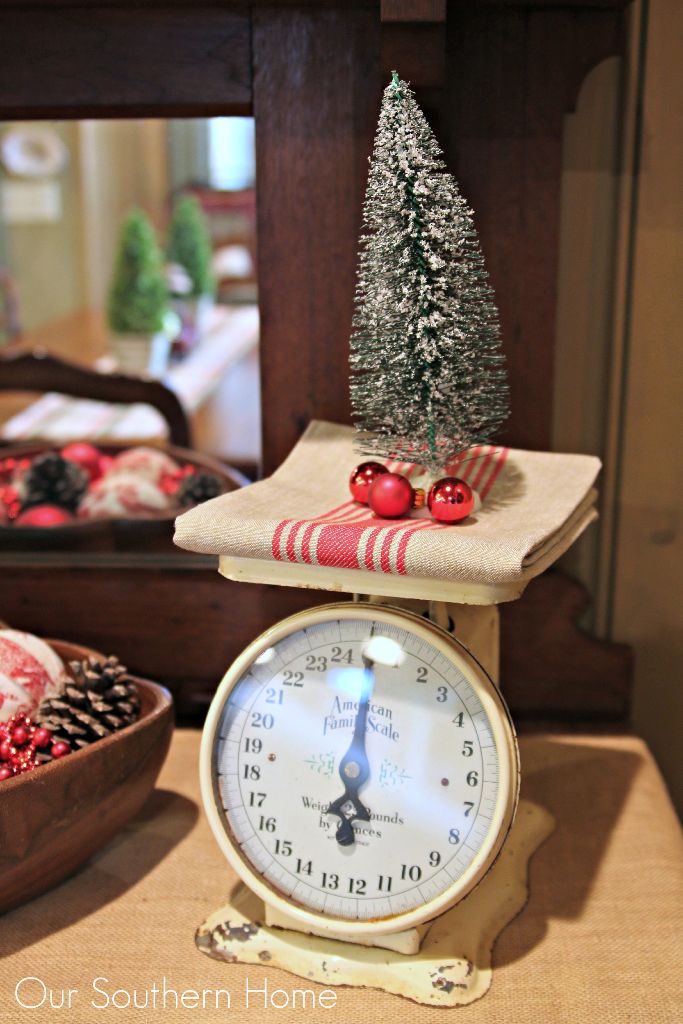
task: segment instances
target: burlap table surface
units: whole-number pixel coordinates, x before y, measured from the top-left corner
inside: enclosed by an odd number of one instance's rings
[[[535,855],[530,868],[531,895],[525,910],[504,930],[495,947],[493,985],[483,1000],[464,1008],[448,1010],[423,1007],[377,991],[338,988],[336,1007],[306,1011],[245,1006],[245,981],[254,989],[268,985],[290,992],[304,983],[274,968],[220,964],[194,949],[195,926],[225,901],[234,879],[212,837],[200,806],[197,775],[199,731],[177,731],[157,789],[141,815],[72,880],[0,919],[0,1021],[6,1024],[27,1020],[39,1022],[170,1022],[208,1021],[367,1024],[405,1017],[413,1024],[433,1024],[452,1015],[474,1024],[681,1024],[683,1004],[683,844],[680,829],[656,766],[643,743],[635,738],[522,738],[523,795],[552,810],[558,828]],[[97,984],[109,993],[147,989],[155,982],[177,990],[228,989],[232,995],[231,1009],[94,1010],[90,1000],[103,1001],[90,987],[96,977],[110,979]],[[71,1010],[44,1009],[20,1010],[14,997],[16,983],[33,975],[55,990],[77,989]]]
[[[347,482],[352,469],[363,459],[353,449],[353,429],[314,420],[278,471],[266,480],[199,505],[177,519],[175,541],[180,547],[199,552],[437,579],[487,584],[524,582],[543,571],[565,551],[596,516],[594,484],[601,462],[593,456],[535,452],[483,446],[470,450],[450,471],[466,480],[482,495],[482,508],[456,527],[434,522],[425,508],[401,520],[382,520],[351,500]],[[428,486],[430,481],[413,464],[384,461],[391,470],[407,474],[414,486]]]

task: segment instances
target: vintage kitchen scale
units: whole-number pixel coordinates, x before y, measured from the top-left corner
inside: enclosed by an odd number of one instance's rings
[[[357,430],[314,421],[273,477],[199,506],[179,519],[176,540],[182,547],[221,555],[220,570],[231,580],[316,588],[355,595],[356,599],[315,608],[279,622],[248,646],[228,670],[209,710],[200,753],[203,803],[218,844],[243,886],[198,930],[197,945],[217,959],[274,965],[319,982],[378,987],[431,1005],[452,1006],[478,999],[490,985],[491,950],[496,937],[527,900],[526,869],[531,854],[553,826],[549,814],[523,801],[518,808],[519,768],[515,733],[498,687],[498,602],[520,596],[527,582],[561,555],[595,515],[593,483],[600,463],[588,457],[510,451],[482,443],[506,419],[507,399],[497,316],[472,218],[409,87],[395,71],[383,97],[366,193],[351,350],[351,398]],[[458,526],[446,525],[432,498],[445,487],[481,496],[482,507]],[[347,479],[358,502],[359,451],[386,459],[360,507],[348,498]],[[425,508],[410,510],[415,488],[433,486]]]
[[[281,621],[251,643],[228,669],[211,705],[203,735],[200,772],[204,806],[216,840],[239,880],[228,905],[220,908],[198,929],[197,946],[218,959],[276,966],[322,983],[374,986],[432,1005],[451,1006],[470,1002],[484,994],[491,982],[491,952],[495,939],[526,902],[528,859],[553,827],[547,811],[519,798],[519,763],[514,729],[498,686],[498,601],[519,596],[529,579],[567,547],[595,515],[592,485],[599,463],[589,457],[545,455],[524,462],[524,453],[508,453],[510,481],[526,480],[518,508],[492,505],[500,523],[509,514],[529,518],[524,501],[538,502],[537,486],[555,487],[553,459],[561,479],[568,480],[567,461],[576,459],[570,517],[556,515],[554,539],[539,547],[539,560],[506,583],[377,571],[343,565],[333,546],[369,531],[383,550],[414,549],[418,561],[420,544],[467,541],[465,533],[440,533],[424,517],[395,523],[368,521],[367,511],[312,508],[310,519],[298,519],[284,506],[284,520],[263,519],[266,510],[302,500],[289,486],[322,447],[337,461],[339,443],[353,459],[351,429],[313,423],[279,472],[267,480],[219,499],[220,517],[206,504],[179,519],[177,542],[195,550],[221,550],[220,571],[230,579],[354,592],[354,599],[315,607]],[[293,530],[318,540],[314,559],[291,538]],[[245,523],[255,525],[250,548],[244,549]],[[471,530],[488,528],[482,514]]]

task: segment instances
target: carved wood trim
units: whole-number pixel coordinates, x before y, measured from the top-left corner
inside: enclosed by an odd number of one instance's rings
[[[501,605],[501,687],[516,721],[534,720],[555,723],[581,720],[625,725],[629,718],[634,655],[628,645],[605,642],[592,637],[578,625],[578,620],[590,604],[589,595],[583,586],[559,571],[550,571],[530,583],[523,596],[517,601]]]

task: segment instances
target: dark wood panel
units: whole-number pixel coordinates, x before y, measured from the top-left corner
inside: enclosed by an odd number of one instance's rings
[[[118,9],[92,4],[86,9],[74,7],[22,11],[5,6],[0,12],[0,114],[1,118],[160,115],[180,114],[249,113],[251,98],[251,62],[249,16],[246,9],[227,11],[201,4],[187,9],[147,7]]]
[[[80,643],[118,656],[134,672],[165,684],[173,692],[181,717],[201,718],[221,678],[236,655],[266,628],[290,613],[335,599],[328,592],[232,583],[212,569],[182,568],[185,556],[178,552],[178,566],[111,568],[59,566],[52,560],[31,565],[3,565],[0,620],[38,634]],[[589,601],[582,587],[559,573],[547,574],[531,584],[521,600],[501,606],[501,686],[516,721],[557,724],[574,721],[625,724],[628,719],[632,661],[629,647],[595,641],[574,624]]]
[[[608,56],[621,52],[624,44],[623,13],[617,10],[578,11],[543,9],[522,10],[458,5],[449,12],[447,31],[447,84],[444,121],[449,162],[473,211],[499,306],[510,382],[512,415],[504,440],[519,447],[549,449],[551,442],[555,320],[556,314],[563,117],[573,108],[581,81],[593,65]]]
[[[520,600],[501,605],[501,687],[517,722],[558,723],[583,722],[628,724],[633,667],[633,655],[629,646],[597,640],[577,626],[577,621],[589,605],[590,599],[584,587],[559,571],[551,571],[533,581]]]
[[[219,576],[216,570],[181,569],[183,555],[178,553],[179,567],[111,569],[58,567],[53,564],[30,566],[1,566],[3,585],[0,600],[0,618],[12,626],[47,636],[75,642],[117,655],[133,673],[164,683],[174,694],[180,715],[203,714],[219,681],[236,655],[265,628],[294,611],[330,600],[324,592],[231,583]]]
[[[256,10],[253,15],[254,81],[254,111],[256,119],[258,220],[258,268],[261,321],[262,396],[265,472],[271,472],[284,458],[312,417],[342,422],[349,421],[348,354],[362,200],[381,94],[379,17],[377,10],[300,11]]]
[[[582,9],[617,9],[626,7],[633,0],[450,0],[452,6],[457,2],[463,4],[468,3],[472,6],[491,7],[547,8]],[[249,8],[276,8],[307,7],[316,9],[366,7],[371,6],[374,0],[250,0]],[[98,0],[9,0],[14,8],[75,8],[90,9],[98,4]],[[448,0],[388,0],[390,5],[412,11],[411,16],[420,15],[420,20],[424,19],[426,13],[439,13],[442,5],[448,6]],[[145,0],[145,7],[184,8],[193,9],[193,0]],[[244,7],[244,0],[204,0],[203,5],[225,8]],[[115,8],[134,8],[138,6],[131,0],[107,0],[107,6]],[[375,6],[382,1],[375,0]]]
[[[446,0],[381,0],[381,18],[383,22],[446,22]]]

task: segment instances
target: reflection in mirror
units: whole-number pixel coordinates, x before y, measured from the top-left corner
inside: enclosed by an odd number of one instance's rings
[[[0,126],[0,349],[40,347],[91,369],[157,376],[176,393],[187,417],[196,448],[254,474],[260,458],[254,132],[251,117],[180,120],[155,119],[8,123]],[[45,438],[56,443],[77,439],[153,440],[167,433],[167,425],[156,409],[117,409],[110,415],[81,401],[0,393],[0,441],[5,444]]]

